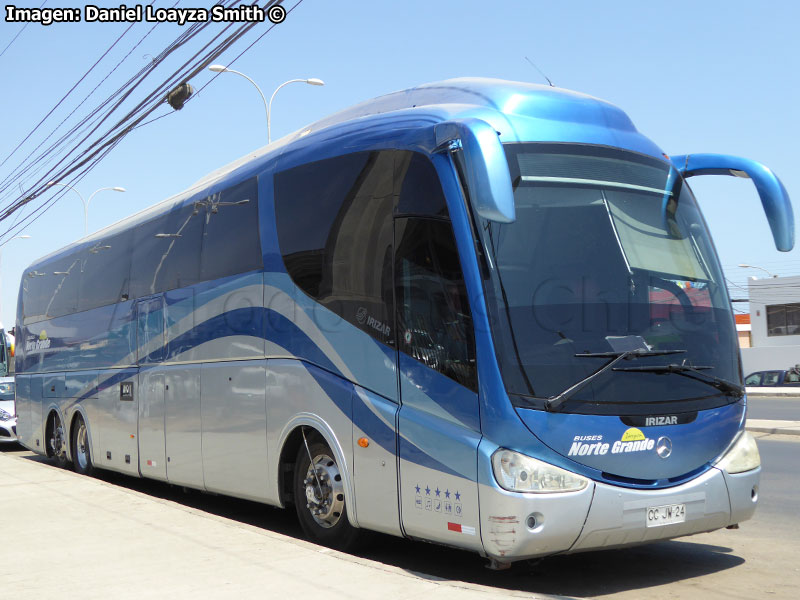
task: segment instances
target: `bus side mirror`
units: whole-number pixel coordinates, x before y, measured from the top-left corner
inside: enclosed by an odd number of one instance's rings
[[[671,157],[672,162],[685,178],[700,175],[724,175],[749,178],[753,181],[760,198],[771,229],[776,247],[779,251],[788,252],[794,247],[794,222],[793,211],[788,194],[780,180],[770,169],[758,162],[734,156],[711,154],[692,154]]]
[[[497,132],[487,123],[479,119],[469,118],[438,123],[434,128],[437,152],[450,149],[453,143],[459,143],[465,160],[467,184],[472,204],[477,214],[486,219],[502,223],[510,223],[515,221],[515,210],[513,192],[507,160]]]

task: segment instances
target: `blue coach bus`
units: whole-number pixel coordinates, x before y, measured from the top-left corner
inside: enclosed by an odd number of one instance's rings
[[[488,79],[454,79],[390,94],[342,111],[211,174],[185,192],[41,259],[22,275],[17,324],[18,436],[25,446],[85,473],[106,469],[284,507],[291,504],[310,539],[338,548],[351,548],[365,529],[476,550],[498,568],[521,559],[671,538],[735,525],[753,515],[758,497],[760,461],[754,439],[744,431],[746,403],[734,321],[719,261],[686,178],[707,173],[748,177],[754,181],[779,250],[790,251],[794,241],[792,208],[777,176],[758,163],[731,156],[699,154],[669,157],[639,132],[621,110],[595,98],[556,88]]]

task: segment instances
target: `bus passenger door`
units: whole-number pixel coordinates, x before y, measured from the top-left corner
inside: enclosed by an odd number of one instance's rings
[[[163,358],[164,346],[164,317],[163,296],[158,296],[137,301],[137,346],[139,370],[139,383],[138,387],[139,399],[138,428],[139,450],[139,470],[142,476],[163,480],[167,480],[165,444],[165,391],[164,372],[157,368]]]
[[[395,245],[394,275],[401,403],[398,418],[401,516],[404,530],[407,535],[478,550],[482,549],[479,526],[477,472],[477,449],[480,439],[480,425],[473,327],[465,285],[450,220],[438,218],[405,217],[395,219]]]

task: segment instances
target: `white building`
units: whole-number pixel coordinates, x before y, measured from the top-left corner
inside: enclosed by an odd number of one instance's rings
[[[754,371],[777,369],[787,369],[800,363],[800,275],[790,277],[750,278],[748,283],[751,321],[751,348],[741,348],[744,371],[745,375]]]

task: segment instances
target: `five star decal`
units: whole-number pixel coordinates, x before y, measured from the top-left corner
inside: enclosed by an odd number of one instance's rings
[[[443,490],[437,485],[434,490],[427,484],[423,487],[419,484],[415,484],[415,507],[418,509],[435,513],[442,513],[448,516],[459,518],[462,516],[461,494],[459,490],[452,492],[447,488]]]

